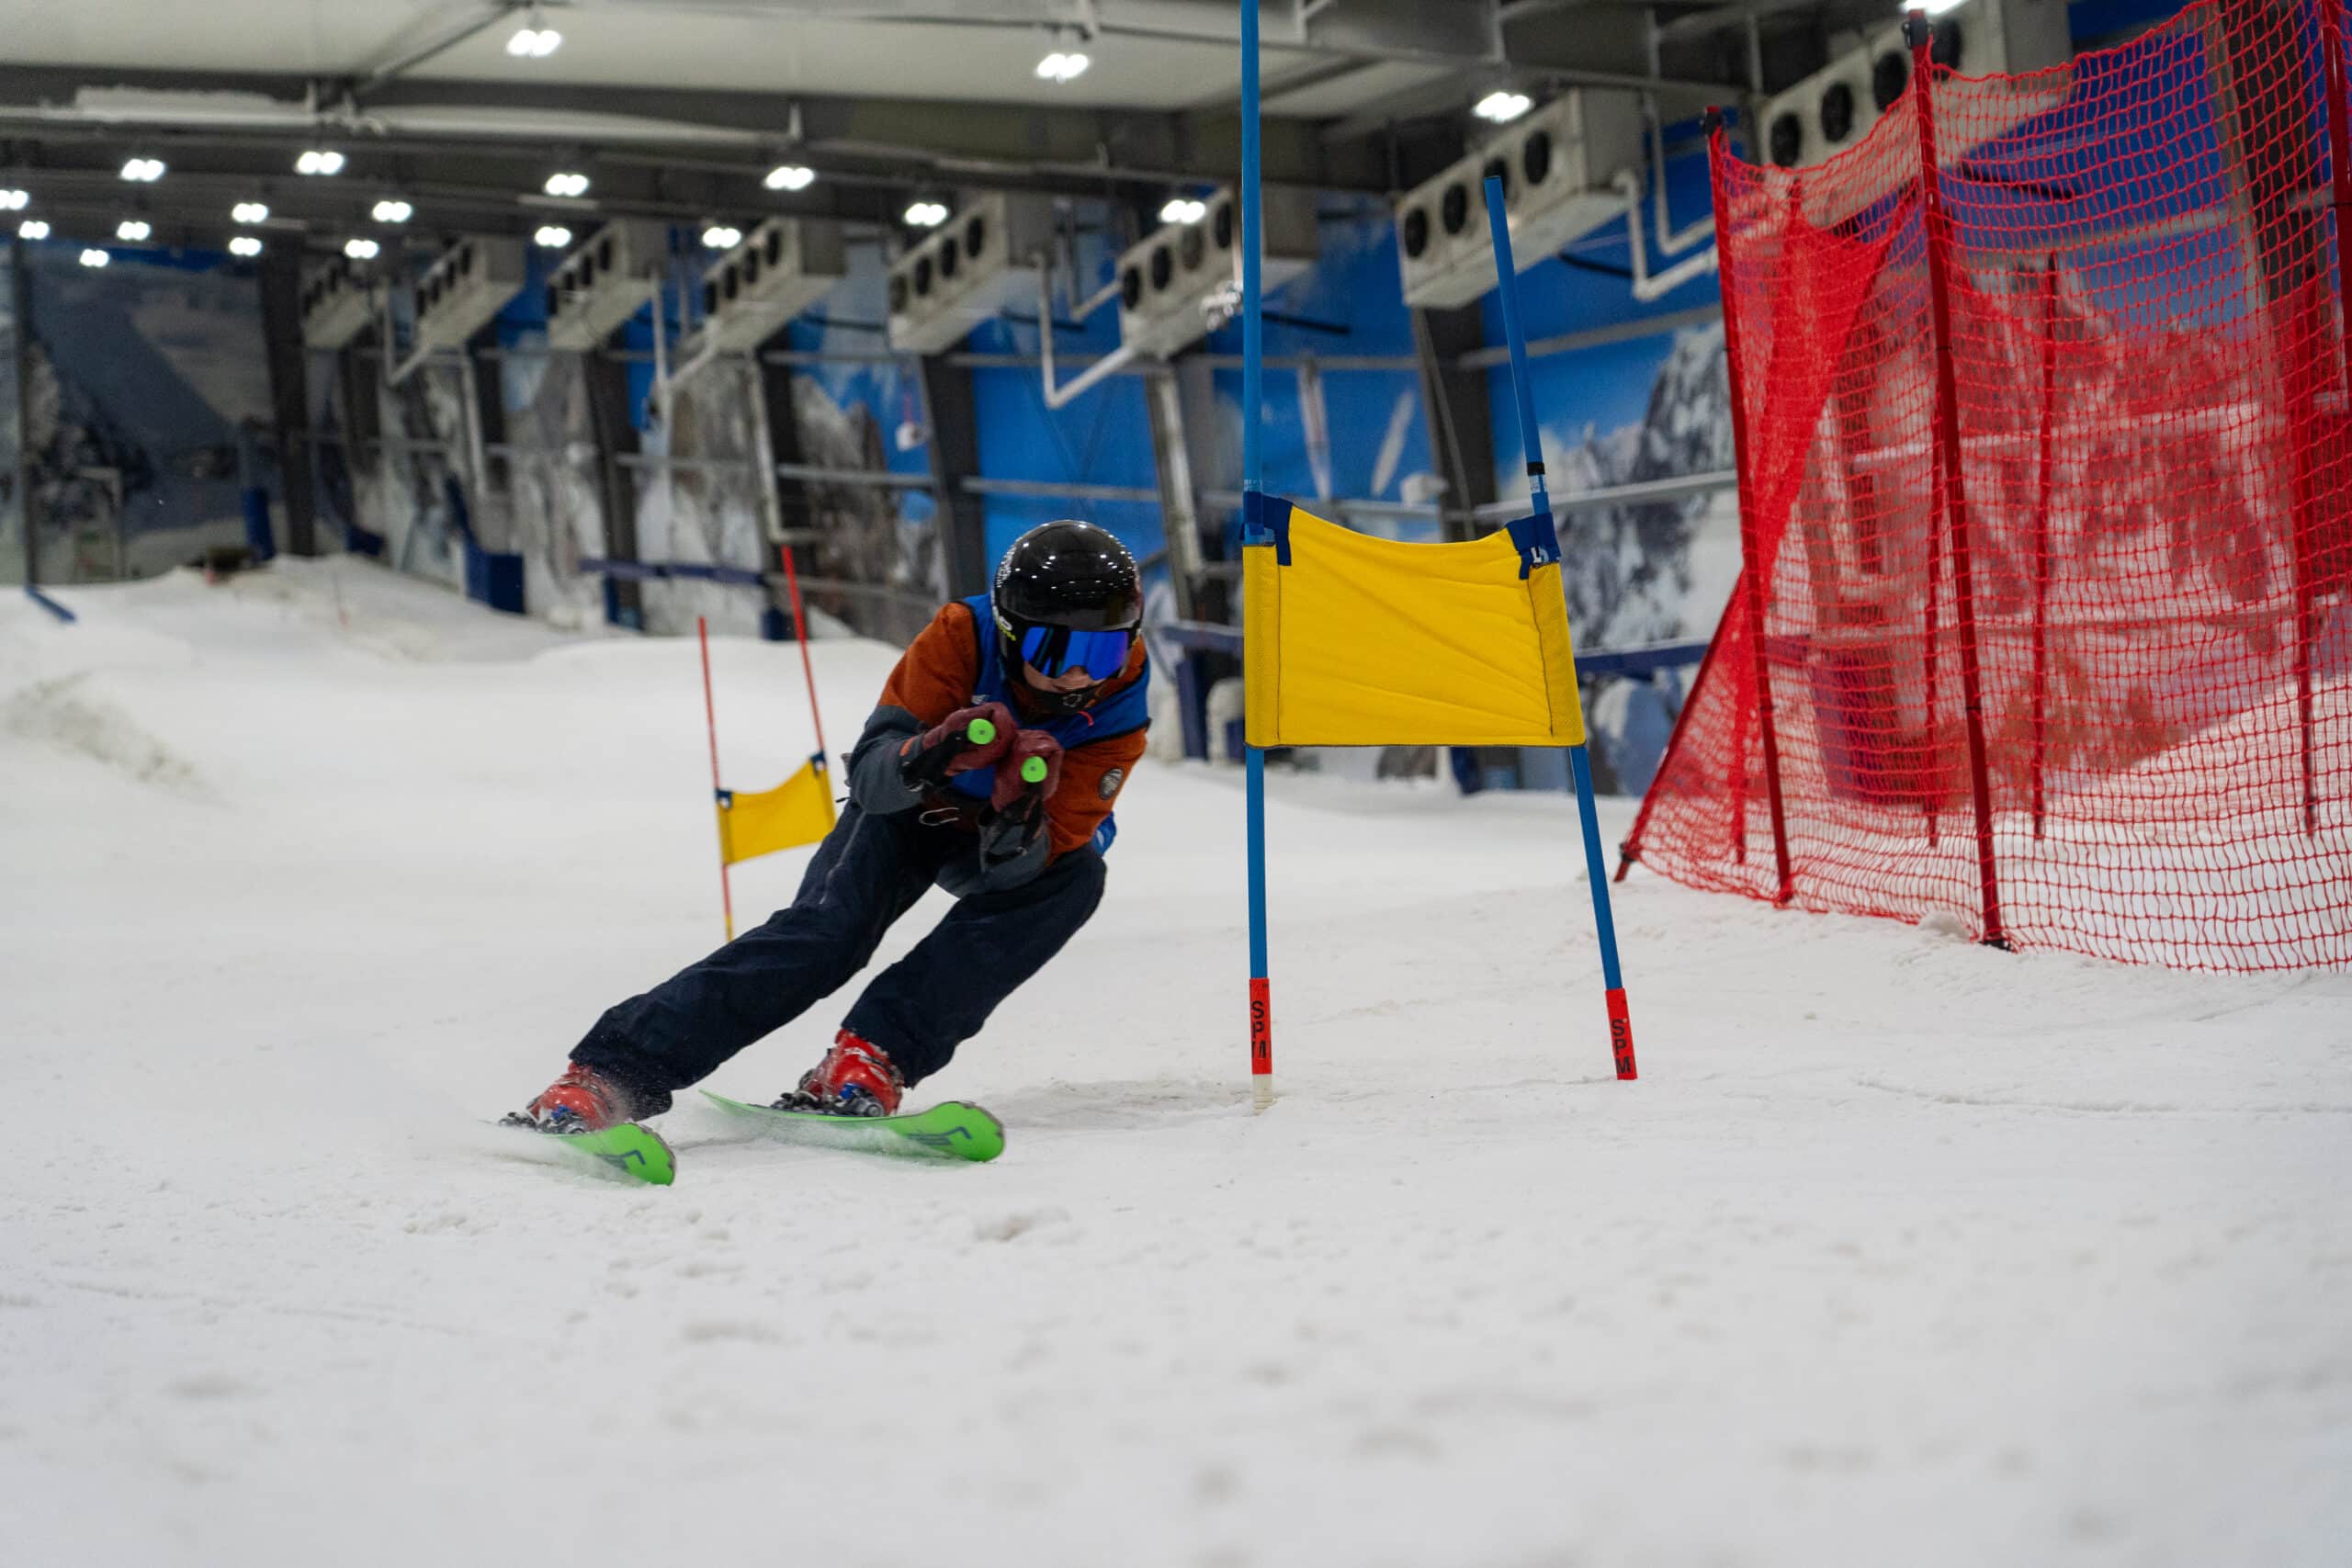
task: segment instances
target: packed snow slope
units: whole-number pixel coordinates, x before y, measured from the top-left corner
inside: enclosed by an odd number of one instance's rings
[[[31,1565],[613,1562],[1146,1565],[2343,1564],[2352,1534],[2352,976],[2196,976],[1982,950],[1944,931],[1782,912],[1634,876],[1617,903],[1644,1077],[1612,1080],[1570,804],[1279,774],[1269,786],[1279,1103],[1253,1115],[1246,1078],[1241,795],[1234,770],[1147,762],[1129,787],[1101,916],[924,1093],[987,1103],[1012,1137],[993,1166],[916,1166],[763,1143],[696,1101],[662,1119],[683,1172],[666,1190],[598,1179],[487,1123],[544,1084],[602,1008],[708,950],[720,924],[700,694],[691,641],[564,637],[353,562],[295,563],[212,590],[188,576],[72,595],[79,626],[0,598],[0,1099],[10,1120],[0,1213],[0,1561]],[[773,784],[810,745],[794,650],[731,640],[716,650],[727,782]],[[716,1089],[769,1097],[822,1049],[847,994],[723,1068]],[[893,654],[849,640],[816,649],[830,739],[847,744]],[[753,918],[789,897],[807,851],[742,867],[736,898]],[[934,900],[901,926],[887,959],[939,913]]]

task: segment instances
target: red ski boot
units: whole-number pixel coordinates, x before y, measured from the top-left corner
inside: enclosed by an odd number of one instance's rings
[[[525,1111],[508,1116],[508,1122],[531,1125],[543,1132],[570,1134],[595,1132],[634,1118],[629,1097],[617,1084],[592,1067],[572,1062],[557,1080],[528,1104]]]
[[[884,1117],[897,1113],[904,1089],[902,1077],[881,1049],[843,1028],[819,1066],[804,1076],[797,1088],[775,1101],[775,1109],[865,1117]]]

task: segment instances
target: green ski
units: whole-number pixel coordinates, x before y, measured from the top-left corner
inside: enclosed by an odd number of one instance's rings
[[[509,1121],[503,1125],[519,1126],[575,1158],[589,1161],[600,1168],[652,1185],[670,1185],[674,1181],[675,1165],[673,1150],[658,1134],[636,1122],[623,1122],[598,1131],[574,1134],[539,1132],[526,1122]]]
[[[729,1113],[757,1124],[765,1134],[787,1143],[903,1156],[987,1161],[999,1156],[1004,1146],[1003,1127],[993,1115],[978,1106],[959,1101],[941,1102],[917,1113],[875,1118],[791,1111],[744,1103],[704,1090],[705,1096]]]

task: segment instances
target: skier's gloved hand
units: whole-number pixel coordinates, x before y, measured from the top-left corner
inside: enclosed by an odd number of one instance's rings
[[[933,786],[971,769],[993,765],[1006,754],[1019,733],[1016,719],[1004,705],[993,702],[957,710],[938,725],[909,739],[899,750],[899,778],[910,787]]]
[[[1063,748],[1048,732],[1037,729],[1021,729],[1013,739],[1007,752],[998,761],[990,805],[1000,815],[1026,805],[1039,807],[1057,787]]]

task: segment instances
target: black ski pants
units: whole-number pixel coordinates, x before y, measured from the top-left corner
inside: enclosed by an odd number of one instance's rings
[[[888,930],[921,898],[949,858],[971,851],[971,834],[951,826],[925,826],[916,811],[876,817],[851,804],[814,855],[792,905],[651,990],[608,1010],[571,1055],[574,1061],[598,1068],[634,1092],[639,1116],[668,1109],[672,1091],[692,1084],[843,986],[868,964]],[[884,1050],[910,1086],[941,1069],[1003,999],[1043,967],[1094,912],[1103,890],[1106,868],[1099,852],[1086,847],[1065,855],[1019,887],[966,897],[912,950],[873,979],[845,1017],[844,1027]]]

